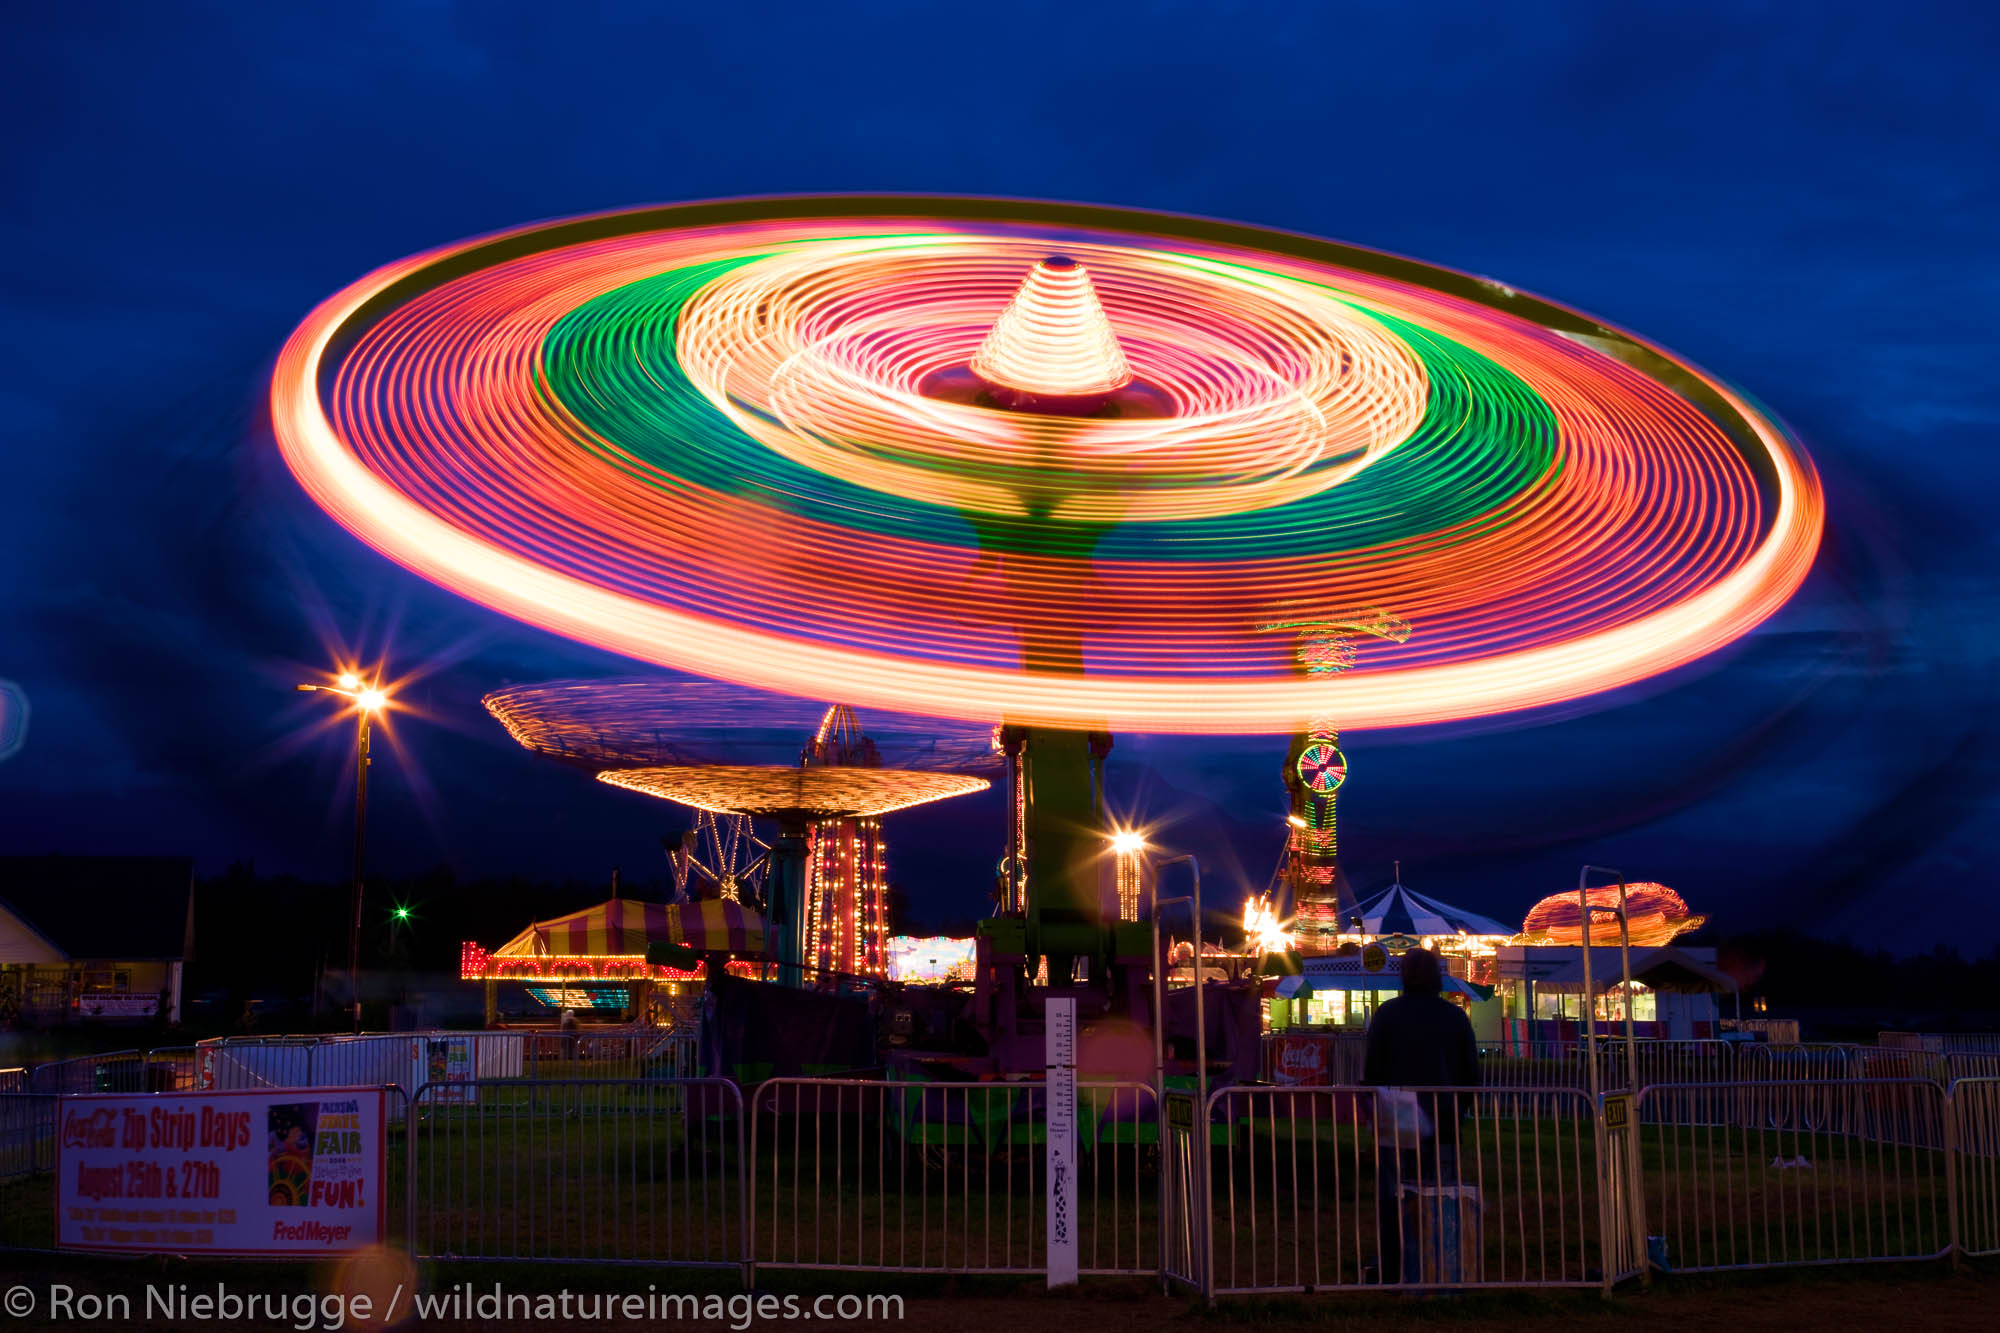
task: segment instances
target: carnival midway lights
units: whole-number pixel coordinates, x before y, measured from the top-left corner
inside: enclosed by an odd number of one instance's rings
[[[610,784],[679,802],[697,812],[691,838],[669,852],[682,898],[698,873],[720,898],[741,901],[743,886],[752,885],[754,906],[769,913],[780,979],[829,987],[887,975],[891,961],[882,814],[984,789],[1001,764],[989,726],[934,719],[871,717],[866,729],[853,709],[839,704],[823,707],[716,683],[616,678],[511,686],[487,695],[485,708],[526,748],[588,770]],[[764,844],[750,824],[754,815],[778,820],[775,842]]]
[[[1296,777],[1314,801],[1333,795],[1345,771],[1338,734],[1483,717],[1577,699],[1672,671],[1742,636],[1778,609],[1807,575],[1824,523],[1818,477],[1785,429],[1732,387],[1637,336],[1499,283],[1348,245],[1234,224],[1094,206],[944,197],[808,197],[684,204],[541,223],[426,252],[370,273],[314,310],[282,351],[271,392],[276,436],[291,469],[319,505],[381,553],[465,596],[530,624],[659,666],[764,689],[911,714],[999,721],[1018,776],[1018,840],[1001,914],[980,924],[978,1012],[998,1022],[1044,964],[1052,990],[1125,998],[1153,963],[1143,924],[1106,921],[1097,880],[1107,842],[1100,767],[1115,731],[1292,735]],[[716,810],[805,800],[707,774],[655,772],[615,780]],[[1321,869],[1333,852],[1330,800],[1323,841],[1298,844],[1300,866]]]

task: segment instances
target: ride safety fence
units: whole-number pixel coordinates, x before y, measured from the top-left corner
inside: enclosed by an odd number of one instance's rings
[[[1551,1081],[1392,1093],[1346,1083],[1229,1085],[1198,1097],[1188,1086],[1085,1082],[1077,1089],[1073,1227],[1081,1275],[1147,1275],[1210,1299],[1273,1293],[1611,1286],[1651,1274],[1932,1259],[2000,1253],[2000,1076],[1914,1077],[1829,1048],[1797,1048],[1774,1060],[1740,1052],[1720,1079],[1706,1051],[1641,1049],[1598,1068],[1601,1097]],[[390,1040],[416,1086],[391,1083],[388,1240],[423,1260],[692,1266],[734,1271],[751,1284],[757,1268],[1030,1275],[1048,1272],[1049,1096],[1042,1082],[936,1082],[830,1078],[780,1078],[750,1087],[695,1075],[672,1044],[581,1049],[540,1033],[346,1039],[312,1054],[309,1087],[377,1081]],[[0,1247],[52,1248],[57,1111],[70,1091],[138,1091],[164,1083],[201,1087],[204,1049],[104,1056],[87,1079],[69,1067],[33,1091],[0,1091]],[[249,1043],[227,1043],[207,1065],[211,1080],[307,1075],[300,1055],[242,1055]],[[489,1049],[435,1052],[434,1041],[499,1037]],[[1931,1060],[1978,1053],[1890,1050]]]

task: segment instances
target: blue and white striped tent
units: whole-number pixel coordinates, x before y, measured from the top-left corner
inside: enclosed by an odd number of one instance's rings
[[[1358,904],[1354,911],[1360,919],[1363,931],[1369,935],[1448,936],[1454,935],[1511,936],[1517,933],[1515,929],[1487,917],[1455,907],[1407,889],[1398,882]]]

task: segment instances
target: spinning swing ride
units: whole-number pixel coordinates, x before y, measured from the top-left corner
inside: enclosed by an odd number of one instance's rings
[[[1294,850],[1306,886],[1330,865],[1340,731],[1424,725],[1572,701],[1680,668],[1744,635],[1783,605],[1807,574],[1824,524],[1819,480],[1793,438],[1742,393],[1641,338],[1507,286],[1374,251],[1257,228],[1122,209],[966,198],[816,197],[696,203],[540,223],[420,254],[365,276],[315,309],[282,351],[271,395],[279,447],[312,498],[361,539],[419,574],[524,622],[660,666],[777,691],[911,713],[1004,722],[1019,764],[1017,930],[989,930],[991,958],[1063,983],[1122,953],[1094,887],[1104,831],[1097,765],[1114,731],[1292,734],[1294,798],[1326,806]]]
[[[508,686],[484,697],[484,707],[526,749],[585,770],[611,785],[672,801],[694,811],[693,827],[667,849],[679,899],[716,897],[745,902],[769,917],[785,979],[828,987],[887,974],[889,922],[882,814],[980,790],[1001,766],[989,725],[877,715],[867,724],[846,704],[825,706],[713,682],[605,677]],[[777,821],[776,839],[768,844],[756,834],[753,816]]]

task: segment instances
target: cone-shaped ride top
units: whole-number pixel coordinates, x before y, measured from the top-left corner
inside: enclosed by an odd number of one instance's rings
[[[737,814],[817,822],[874,816],[988,788],[986,779],[957,774],[891,769],[830,766],[665,766],[607,771],[597,775],[600,781],[720,814]]]
[[[993,326],[970,365],[974,373],[991,384],[1039,397],[1080,397],[1110,393],[1131,382],[1133,375],[1084,267],[1067,257],[1053,256],[1037,263]]]

